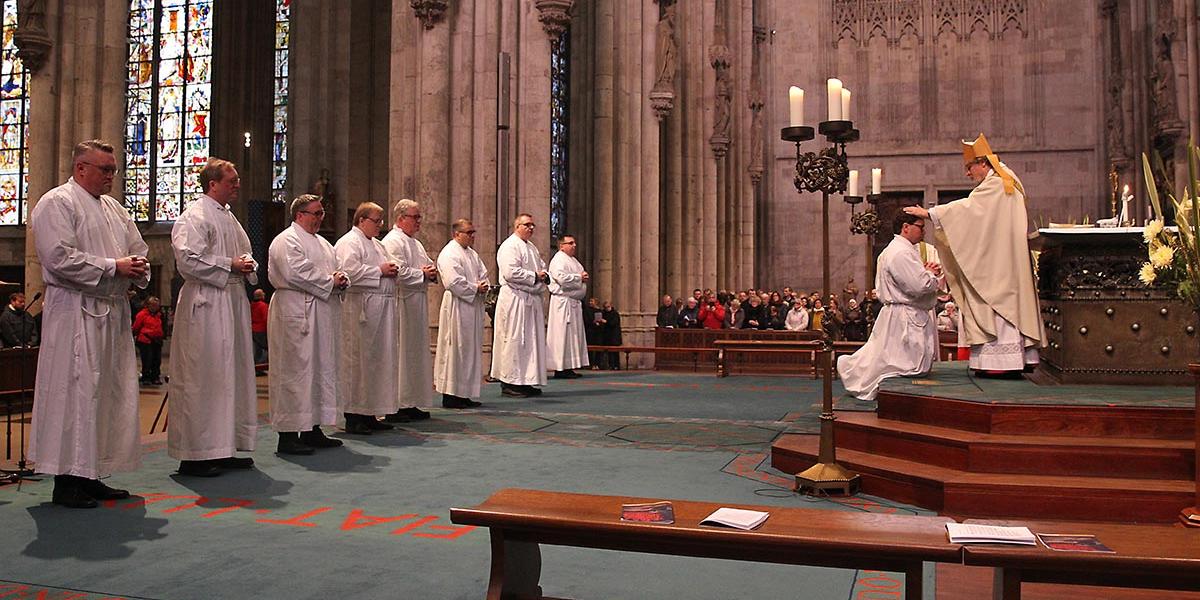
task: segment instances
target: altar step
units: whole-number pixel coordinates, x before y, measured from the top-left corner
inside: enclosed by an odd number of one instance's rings
[[[1195,411],[1191,408],[1175,408],[1096,405],[1091,406],[988,403],[907,394],[881,390],[877,398],[878,416],[884,419],[903,421],[983,433],[1021,435],[1048,435],[1068,437],[1106,437],[1184,440],[1195,440]]]
[[[861,474],[864,493],[919,506],[957,517],[1000,517],[1111,521],[1174,522],[1180,509],[1194,502],[1195,483],[1189,479],[1138,479],[1123,477],[1094,477],[974,472],[890,456],[838,447],[837,463]],[[787,473],[799,472],[815,463],[819,453],[819,435],[784,434],[772,447],[772,466]],[[1048,461],[1031,459],[1046,466]],[[839,413],[839,421],[847,414]]]
[[[1099,436],[1095,437],[1035,435],[989,434],[882,418],[873,413],[840,412],[835,423],[835,443],[839,450],[853,450],[972,473],[1018,474],[1143,479],[1183,480],[1191,478],[1195,472],[1195,441]]]

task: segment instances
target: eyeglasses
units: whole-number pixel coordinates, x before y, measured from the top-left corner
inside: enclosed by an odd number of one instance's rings
[[[323,209],[316,211],[308,211],[302,210],[297,212],[313,215],[317,217],[323,217],[327,212]]]
[[[116,166],[103,166],[88,162],[84,161],[80,161],[81,163],[92,167],[98,170],[102,173],[106,175],[116,175],[119,171]]]
[[[421,221],[423,217],[419,214],[415,215],[402,215],[402,218],[410,218],[417,221]]]
[[[475,229],[470,229],[472,230],[467,230],[459,232],[468,235],[475,235],[476,231]]]
[[[368,220],[373,222],[376,224],[381,226],[384,221],[383,217],[382,216],[377,218],[369,217],[364,217],[364,220]]]
[[[523,227],[527,228],[532,229],[536,228],[536,224],[535,224],[531,222],[529,223],[523,223],[518,225],[519,227]]]

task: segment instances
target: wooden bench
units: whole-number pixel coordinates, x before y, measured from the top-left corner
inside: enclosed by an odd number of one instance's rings
[[[1025,582],[1173,590],[1200,590],[1200,531],[1181,527],[1071,522],[981,520],[971,519],[963,522],[996,525],[1025,526],[1035,533],[1091,534],[1116,553],[1053,551],[1042,546],[980,545],[963,546],[963,564],[995,568],[993,596],[994,600],[1015,600],[1021,598],[1021,584]]]
[[[781,365],[780,373],[789,374],[806,374],[817,380],[820,376],[820,371],[817,367],[817,355],[822,347],[820,340],[783,341],[779,340],[717,340],[713,342],[719,351],[717,369],[717,377],[724,377],[739,371],[737,357],[744,354],[766,356],[786,354],[799,354],[802,358],[798,361]],[[837,356],[851,354],[861,348],[864,342],[852,341],[838,341],[833,343],[833,354],[835,362]]]
[[[682,353],[691,353],[693,357],[693,370],[697,370],[702,355],[718,353],[716,348],[678,347],[638,346],[631,346],[623,345],[619,346],[605,345],[588,345],[588,352],[620,352],[625,354],[625,369],[629,369],[629,354],[634,353],[652,353],[657,354],[661,352]]]
[[[541,564],[540,544],[773,563],[887,571],[905,573],[905,598],[921,598],[923,561],[961,563],[961,546],[948,542],[944,523],[953,521],[945,517],[900,515],[672,500],[675,517],[673,525],[655,525],[620,521],[621,504],[658,501],[653,499],[578,494],[522,489],[501,489],[476,508],[451,508],[451,522],[490,528],[492,555],[488,600],[541,598],[540,576]],[[769,519],[754,532],[698,525],[699,521],[721,506],[769,511]]]

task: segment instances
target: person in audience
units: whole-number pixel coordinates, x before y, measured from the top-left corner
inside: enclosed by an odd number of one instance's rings
[[[893,223],[894,237],[878,259],[876,282],[880,297],[885,305],[867,342],[852,355],[839,357],[837,367],[847,393],[863,400],[874,400],[881,381],[888,377],[917,375],[928,372],[937,351],[938,343],[936,326],[929,312],[935,304],[942,277],[941,267],[935,263],[923,263],[915,244],[923,238],[925,222],[921,217],[901,212]]]
[[[778,306],[768,306],[768,317],[769,325],[768,329],[775,330],[786,330],[786,313],[781,312]]]
[[[864,313],[855,299],[851,297],[848,301],[845,313],[845,323],[843,327],[843,331],[844,339],[848,341],[865,341],[867,338],[867,326]]]
[[[547,384],[546,367],[545,316],[542,297],[549,279],[545,264],[537,249],[530,240],[533,236],[536,226],[531,215],[522,212],[513,222],[513,232],[501,245],[497,252],[496,260],[501,288],[496,307],[491,376],[501,382],[501,394],[511,397],[528,397],[542,395],[541,387]]]
[[[842,290],[841,301],[848,304],[849,300],[853,299],[857,300],[859,290],[853,277],[850,277]]]
[[[656,326],[662,328],[675,328],[678,317],[678,311],[675,307],[672,297],[669,295],[664,295],[660,306],[657,311]]]
[[[739,302],[742,307],[746,306],[748,302],[749,292],[747,291],[742,291],[737,294],[736,298]]]
[[[394,209],[395,219],[394,226],[380,242],[398,265],[399,270],[395,280],[398,314],[395,322],[396,330],[398,383],[395,389],[397,396],[397,410],[385,417],[385,422],[402,423],[430,419],[430,413],[422,408],[432,407],[432,358],[430,354],[430,334],[428,324],[428,287],[437,282],[437,269],[418,238],[423,218],[421,204],[411,199],[405,198],[398,201]]]
[[[956,304],[952,302],[947,302],[944,308],[937,316],[937,327],[938,331],[957,332],[958,330],[957,322],[959,318]]]
[[[742,326],[745,329],[757,329],[762,330],[767,329],[770,325],[766,308],[763,304],[760,296],[756,295],[751,295],[747,297],[749,304],[744,307],[745,315]]]
[[[0,346],[8,348],[19,347],[38,346],[39,340],[35,319],[26,310],[25,294],[20,292],[10,294],[8,304],[0,315]]]
[[[824,327],[825,309],[823,304],[819,296],[812,300],[812,307],[810,311],[810,328],[815,331],[825,331]]]
[[[678,313],[677,324],[679,328],[700,328],[698,303],[695,298],[688,298],[684,308]]]
[[[822,324],[825,331],[833,341],[839,341],[843,339],[843,333],[842,329],[845,321],[844,315],[841,310],[839,301],[836,295],[831,294]]]
[[[800,301],[795,301],[791,310],[787,314],[785,321],[785,328],[790,331],[802,331],[807,329],[809,324],[809,316],[808,312]]]
[[[164,335],[163,320],[160,300],[155,296],[149,296],[136,316],[132,324],[132,329],[135,339],[135,344],[140,356],[142,369],[139,384],[144,385],[162,385],[161,372],[161,360]]]
[[[269,308],[264,290],[260,288],[253,291],[253,300],[250,304],[251,329],[255,355],[254,360],[256,364],[263,364],[268,362],[268,350],[267,325],[269,313]],[[258,376],[265,375],[266,371],[255,371]]]
[[[611,346],[621,346],[623,343],[620,314],[609,300],[604,300],[602,308],[602,340],[604,345]],[[615,351],[609,351],[603,361],[608,369],[615,370],[620,370],[619,353]]]
[[[585,333],[588,345],[603,345],[602,309],[596,297],[591,297],[583,309],[583,316],[585,323]],[[602,357],[606,353],[589,350],[589,363],[592,370],[599,370]]]
[[[864,299],[861,305],[868,327],[868,332],[872,329],[877,318],[883,306],[883,302],[879,300],[876,288],[871,288],[866,291]]]
[[[710,329],[718,329],[722,328],[726,313],[725,307],[719,303],[714,295],[706,297],[704,305],[700,307],[697,318],[703,328]]]
[[[777,291],[770,292],[768,306],[775,307],[778,311],[783,305],[782,295]]]
[[[745,311],[742,309],[740,301],[735,298],[730,301],[729,309],[726,312],[726,318],[723,327],[727,329],[741,329],[745,316]]]
[[[698,307],[702,303],[704,296],[703,291],[699,288],[695,288],[692,292],[692,297],[696,302]]]

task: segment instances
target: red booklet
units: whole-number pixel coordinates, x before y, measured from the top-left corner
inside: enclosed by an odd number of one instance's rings
[[[673,505],[668,501],[639,504],[622,504],[621,521],[658,524],[674,524],[674,518]]]
[[[1059,551],[1115,553],[1114,551],[1099,541],[1094,535],[1084,534],[1040,534],[1036,536],[1048,549]]]

